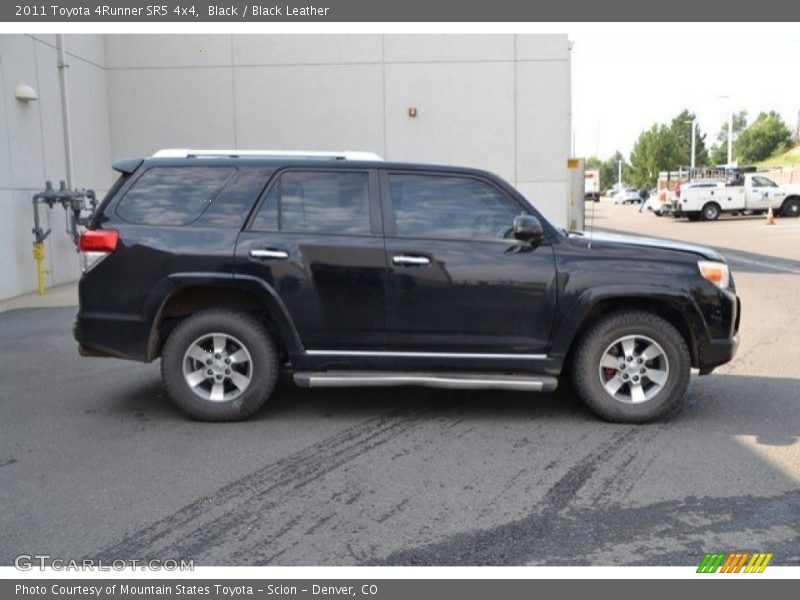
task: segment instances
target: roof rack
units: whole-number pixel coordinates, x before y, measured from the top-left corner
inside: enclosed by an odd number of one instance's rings
[[[309,160],[337,160],[360,161],[383,161],[382,157],[372,152],[352,151],[344,151],[338,152],[322,151],[244,150],[205,150],[183,149],[162,149],[151,155],[156,158],[218,158],[223,157],[240,158],[275,158]]]

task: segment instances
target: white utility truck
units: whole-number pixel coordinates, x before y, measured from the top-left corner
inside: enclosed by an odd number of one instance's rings
[[[600,191],[600,170],[586,170],[584,174],[585,190],[585,201],[590,201],[599,202],[601,194]]]
[[[722,213],[737,214],[755,214],[766,213],[771,207],[775,214],[790,217],[800,217],[800,185],[779,185],[764,175],[747,168],[705,170],[700,178],[693,178],[681,184],[673,199],[673,214],[676,218],[685,217],[691,220],[715,221]]]

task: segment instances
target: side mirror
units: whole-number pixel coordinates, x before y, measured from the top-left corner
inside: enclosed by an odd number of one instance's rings
[[[535,244],[541,241],[544,236],[544,230],[540,222],[536,217],[529,215],[521,215],[514,218],[513,233],[515,239],[528,242]]]

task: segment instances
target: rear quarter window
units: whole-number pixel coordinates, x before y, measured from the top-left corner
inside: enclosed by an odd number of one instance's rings
[[[132,224],[174,226],[188,225],[197,219],[213,202],[220,191],[236,171],[234,167],[207,167],[151,167],[136,180],[117,205],[115,213],[122,219]]]

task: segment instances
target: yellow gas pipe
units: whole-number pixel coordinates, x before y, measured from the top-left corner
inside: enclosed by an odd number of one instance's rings
[[[45,259],[44,245],[43,242],[35,242],[33,245],[33,255],[36,262],[36,269],[38,290],[39,296],[44,296],[46,291],[45,282],[45,276],[51,272],[45,269],[44,263]]]

